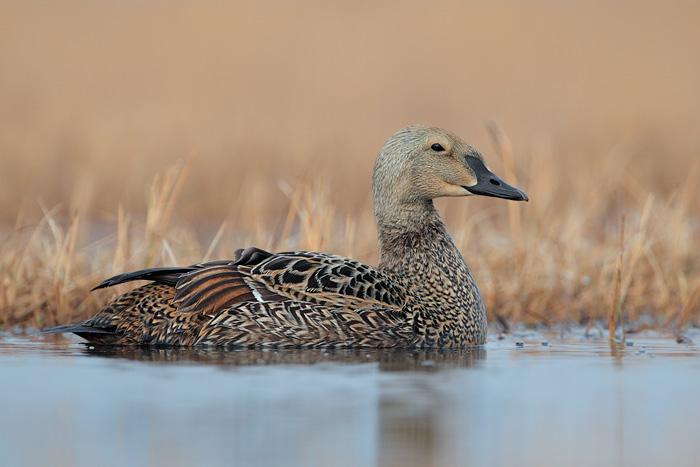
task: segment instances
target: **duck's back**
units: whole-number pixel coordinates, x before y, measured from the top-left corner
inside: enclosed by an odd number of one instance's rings
[[[154,282],[135,289],[119,297],[92,318],[71,328],[65,326],[61,331],[72,331],[95,343],[166,345],[286,346],[305,347],[347,347],[356,346],[389,347],[409,344],[413,336],[406,314],[406,292],[402,284],[376,268],[335,255],[305,252],[290,252],[275,254],[256,249],[238,250],[235,260],[204,263],[185,268],[161,268],[133,272],[107,279],[99,288],[130,281],[146,279]]]

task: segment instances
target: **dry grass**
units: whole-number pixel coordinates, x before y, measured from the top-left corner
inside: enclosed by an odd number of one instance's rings
[[[61,2],[34,2],[0,2],[0,282],[0,326],[43,326],[85,319],[118,290],[88,294],[103,277],[129,269],[229,257],[236,247],[254,245],[274,250],[317,248],[376,263],[376,240],[371,210],[370,175],[375,155],[388,135],[408,123],[428,123],[452,129],[482,151],[495,171],[529,193],[530,204],[484,199],[439,200],[451,233],[480,284],[492,321],[536,323],[626,321],[634,326],[679,326],[700,321],[698,295],[700,288],[700,164],[700,62],[696,60],[700,6],[695,2],[466,2],[410,3],[244,2]]]

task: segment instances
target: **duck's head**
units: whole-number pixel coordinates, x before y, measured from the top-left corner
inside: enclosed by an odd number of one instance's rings
[[[418,125],[414,125],[402,129],[392,136],[384,145],[376,161],[373,176],[373,187],[375,195],[375,203],[390,200],[398,204],[419,202],[446,196],[459,196],[482,195],[514,200],[528,201],[528,197],[523,191],[508,184],[489,170],[482,155],[459,137],[443,129]]]

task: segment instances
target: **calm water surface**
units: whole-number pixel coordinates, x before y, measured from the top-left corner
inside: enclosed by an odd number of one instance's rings
[[[99,349],[87,347],[78,337],[0,335],[0,465],[132,465],[278,465],[282,466],[462,465],[509,466],[572,465],[700,465],[700,336],[693,336],[694,343],[678,343],[672,338],[658,335],[632,336],[633,345],[611,345],[605,339],[589,339],[575,333],[564,336],[532,333],[489,342],[485,349],[451,352],[200,351]]]

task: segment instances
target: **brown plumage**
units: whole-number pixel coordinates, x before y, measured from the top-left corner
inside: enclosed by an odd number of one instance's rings
[[[389,139],[378,156],[373,175],[375,214],[378,229],[380,260],[377,268],[335,255],[312,252],[287,252],[274,254],[255,248],[236,251],[233,261],[214,261],[181,268],[156,268],[118,275],[103,282],[97,289],[135,280],[152,281],[119,297],[93,317],[79,324],[53,328],[48,332],[73,332],[93,343],[132,345],[282,347],[455,347],[484,344],[486,336],[486,315],[478,288],[433,205],[432,199],[442,196],[463,196],[478,194],[516,200],[528,200],[523,192],[505,183],[487,169],[481,154],[456,136],[444,130],[422,126],[411,126],[401,130]]]

